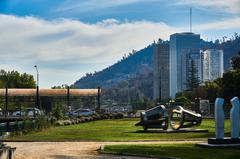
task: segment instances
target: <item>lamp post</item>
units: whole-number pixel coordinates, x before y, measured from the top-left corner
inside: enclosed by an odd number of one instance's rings
[[[39,74],[37,65],[33,66],[35,67],[37,74],[37,81],[36,94],[36,107],[39,108],[40,108],[39,105]]]

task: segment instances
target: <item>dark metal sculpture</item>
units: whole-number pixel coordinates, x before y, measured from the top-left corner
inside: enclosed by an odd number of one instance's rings
[[[137,126],[143,126],[143,127],[145,131],[149,128],[160,128],[166,130],[167,130],[168,126],[168,114],[166,109],[165,106],[161,105],[156,107],[155,107],[144,112],[141,112],[141,121],[138,123],[134,125]]]
[[[180,106],[176,106],[170,111],[170,115],[169,119],[170,121],[170,125],[173,130],[179,130],[181,128],[186,128],[194,126],[197,126],[201,124],[202,118],[201,114],[198,114],[188,110],[184,109]]]

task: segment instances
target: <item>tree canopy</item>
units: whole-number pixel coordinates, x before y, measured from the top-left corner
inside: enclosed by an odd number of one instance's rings
[[[231,64],[234,70],[239,69],[240,69],[240,50],[238,53],[238,56],[235,56],[231,58]]]
[[[188,73],[187,86],[187,87],[189,90],[193,90],[193,89],[198,87],[200,82],[197,74],[197,69],[195,65],[193,60],[192,59],[190,65],[191,65]]]
[[[35,83],[33,75],[28,74],[26,73],[22,73],[22,74],[17,71],[13,70],[14,71],[6,71],[2,69],[0,71],[0,88],[6,88],[4,87],[8,86],[8,88],[35,88],[36,86],[36,81]]]

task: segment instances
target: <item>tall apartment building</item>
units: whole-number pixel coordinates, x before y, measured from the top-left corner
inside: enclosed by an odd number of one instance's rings
[[[194,65],[196,72],[197,70],[196,74],[196,78],[198,78],[199,82],[202,82],[202,64],[201,53],[199,49],[194,50],[194,49],[190,51],[187,55],[187,62],[186,60],[187,66],[187,70],[186,68],[187,74],[191,72],[189,71],[193,68],[190,67],[192,67],[191,63],[193,62],[193,67]]]
[[[197,55],[194,53],[199,53],[199,59],[200,57],[200,35],[189,32],[185,32],[187,33],[176,33],[171,35],[170,38],[170,58],[169,56],[170,62],[170,68],[169,66],[170,72],[170,94],[171,98],[175,98],[176,93],[187,89],[188,69],[188,63],[187,63],[189,56],[195,57],[193,56]],[[198,72],[201,73],[201,71]]]
[[[222,77],[224,72],[223,57],[223,50],[211,49],[209,49],[202,52],[202,68],[203,66],[202,76],[203,82],[207,81],[211,81],[216,79]]]
[[[169,82],[169,44],[165,42],[159,41],[158,42],[154,47],[154,51],[153,62],[154,66],[153,83],[153,98],[156,99],[167,99],[170,97]]]

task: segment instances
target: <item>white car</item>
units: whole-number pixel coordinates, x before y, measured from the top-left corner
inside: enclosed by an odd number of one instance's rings
[[[24,111],[16,111],[12,113],[12,116],[26,116],[24,115],[29,116],[34,116],[34,112],[36,116],[37,115],[42,115],[42,113],[39,109],[35,108],[26,108],[26,110]]]
[[[95,114],[95,111],[93,111],[89,109],[84,109],[80,108],[82,109],[78,109],[69,113],[71,116],[86,116]]]
[[[24,116],[25,114],[25,112],[21,111],[16,111],[12,113],[12,116]]]
[[[35,114],[36,115],[42,115],[41,111],[39,109],[35,108],[26,108],[26,112],[27,116],[34,116],[34,112]]]

